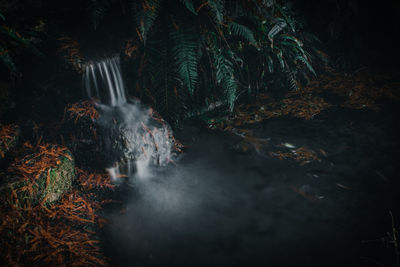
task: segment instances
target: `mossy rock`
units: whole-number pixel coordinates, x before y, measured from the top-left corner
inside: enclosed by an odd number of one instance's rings
[[[20,136],[20,130],[18,126],[12,125],[0,125],[0,160],[3,160],[7,155],[11,151],[17,146]]]
[[[50,205],[60,199],[62,195],[70,189],[75,178],[75,164],[72,156],[69,151],[65,151],[70,157],[61,156],[57,159],[59,163],[55,166],[47,169],[36,179],[32,187],[32,191],[22,190],[31,181],[26,181],[25,178],[18,178],[10,179],[0,188],[0,192],[4,190],[10,194],[14,191],[18,198],[19,203],[23,204],[28,202],[32,205],[36,205],[42,203]]]

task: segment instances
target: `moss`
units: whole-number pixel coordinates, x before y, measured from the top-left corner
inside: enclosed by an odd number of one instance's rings
[[[43,172],[32,187],[32,193],[30,193],[26,190],[20,191],[17,190],[27,185],[29,183],[24,179],[19,179],[9,180],[0,190],[1,192],[5,189],[8,195],[12,194],[13,189],[17,194],[17,196],[20,203],[24,203],[28,202],[34,205],[42,202],[46,205],[50,205],[58,200],[65,193],[71,188],[73,180],[75,179],[75,164],[70,152],[66,152],[71,156],[72,160],[60,155],[59,159],[60,163],[53,167]]]
[[[56,201],[66,192],[70,189],[72,185],[72,181],[74,180],[75,176],[75,170],[74,161],[62,156],[61,163],[55,168],[50,169],[49,173],[50,177],[49,178],[49,183],[46,187],[47,173],[42,176],[39,180],[40,184],[40,192],[42,192],[40,198],[41,200],[46,199],[46,204],[50,204]]]

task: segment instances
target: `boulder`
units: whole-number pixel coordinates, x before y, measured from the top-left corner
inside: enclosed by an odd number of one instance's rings
[[[93,101],[88,100],[84,100],[70,105],[66,108],[66,115],[59,133],[63,137],[63,141],[70,150],[74,154],[77,166],[91,167],[95,169],[102,168],[105,164],[102,153],[102,148],[99,142],[98,137],[102,135],[102,130],[97,123],[99,114]]]
[[[45,144],[40,146],[39,150],[20,159],[16,159],[10,166],[9,171],[12,175],[12,178],[9,177],[5,179],[0,187],[0,192],[7,192],[0,195],[5,196],[11,196],[22,205],[28,203],[31,205],[36,205],[40,203],[49,205],[60,199],[61,196],[70,189],[75,178],[75,167],[74,160],[70,151],[65,148],[54,145]]]
[[[64,122],[63,129],[63,135],[65,136],[66,144],[72,151],[76,157],[77,164],[99,168],[112,166],[129,164],[138,160],[147,159],[156,165],[162,165],[166,164],[171,156],[171,151],[173,144],[173,140],[172,131],[167,123],[156,113],[153,110],[142,107],[140,103],[133,100],[125,105],[112,107],[87,101],[82,101],[71,105],[68,110],[69,115],[69,119]]]

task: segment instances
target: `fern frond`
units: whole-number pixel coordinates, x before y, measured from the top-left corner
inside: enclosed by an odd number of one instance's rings
[[[293,54],[298,54],[305,55],[305,52],[302,47],[301,47],[294,43],[285,41],[280,41],[279,44],[282,45],[283,45],[290,49],[289,51],[293,52]]]
[[[253,32],[247,27],[243,25],[239,24],[235,22],[231,22],[230,24],[229,22],[229,28],[233,34],[234,34],[241,37],[251,43],[256,43]]]
[[[193,3],[193,1],[191,0],[181,0],[181,2],[185,5],[187,9],[195,15],[199,15],[198,14],[195,9]]]
[[[163,41],[156,44],[149,43],[147,47],[152,47],[149,62],[150,60],[151,66],[150,75],[153,75],[151,90],[156,100],[155,107],[160,114],[172,123],[174,123],[180,119],[182,103],[181,90],[178,90],[178,78],[173,68],[173,59],[168,48],[168,40],[163,39]]]
[[[284,20],[280,19],[278,19],[276,24],[271,28],[267,35],[271,43],[271,47],[273,47],[274,39],[275,36],[287,26],[287,24]]]
[[[274,65],[273,60],[270,55],[269,57],[268,55],[267,59],[268,71],[271,73],[275,72],[274,71]]]
[[[295,78],[295,74],[292,71],[288,70],[287,73],[287,77],[289,88],[289,89],[294,91],[299,89],[297,88],[299,88],[297,82]]]
[[[233,62],[226,56],[230,56],[231,60],[233,57],[231,50],[223,51],[217,46],[215,38],[215,33],[209,40],[210,49],[213,56],[213,60],[214,66],[216,70],[216,80],[219,85],[224,89],[225,95],[227,101],[231,111],[233,111],[234,106],[236,101],[237,95],[238,82],[235,78],[234,73]]]
[[[212,12],[212,17],[214,18],[215,22],[219,24],[223,22],[224,18],[224,12],[225,14],[224,5],[224,0],[211,0],[207,2]]]
[[[136,21],[144,44],[146,44],[147,39],[149,31],[153,25],[156,19],[161,8],[162,0],[144,0],[142,3],[142,9],[136,13]]]
[[[173,43],[172,53],[175,60],[175,64],[177,68],[177,72],[184,83],[187,87],[191,95],[193,95],[197,83],[198,75],[198,57],[197,53],[199,44],[197,37],[192,29],[186,29],[183,27],[181,27],[177,30],[171,27],[170,33],[170,37]]]
[[[308,59],[309,58],[307,58],[302,55],[299,55],[295,57],[295,61],[299,61],[304,64],[311,73],[315,76],[317,76],[315,71]]]
[[[303,46],[303,42],[301,41],[297,38],[291,35],[285,34],[283,34],[279,37],[282,39],[292,41],[300,48],[304,47]]]
[[[285,68],[285,64],[283,56],[283,54],[282,50],[276,47],[273,49],[277,50],[277,53],[275,54],[280,64],[282,70],[286,69]]]
[[[284,7],[282,7],[278,4],[275,5],[283,17],[286,23],[289,25],[292,32],[296,32],[295,26],[295,22],[292,18],[292,17],[287,14]]]

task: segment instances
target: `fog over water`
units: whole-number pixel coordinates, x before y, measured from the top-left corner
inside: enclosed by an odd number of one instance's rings
[[[356,140],[340,133],[336,140],[328,138],[316,138],[305,141],[304,136],[322,134],[312,129],[322,122],[311,122],[307,125],[300,121],[292,120],[293,126],[303,130],[301,136],[292,131],[285,136],[280,134],[282,123],[288,125],[288,121],[272,122],[259,132],[268,132],[270,140],[263,149],[270,150],[283,143],[314,145],[322,145],[333,154],[322,161],[300,166],[296,163],[274,159],[254,151],[243,155],[233,151],[230,146],[238,141],[226,134],[204,132],[196,135],[196,139],[175,165],[153,169],[147,177],[134,176],[120,190],[124,192],[123,208],[106,211],[106,217],[112,222],[105,228],[106,251],[118,266],[245,266],[252,264],[258,266],[336,266],[346,263],[358,263],[362,254],[368,253],[361,241],[384,233],[385,224],[389,219],[387,212],[389,203],[395,195],[382,198],[381,191],[376,189],[387,185],[367,167],[378,168],[387,175],[391,175],[390,162],[383,163],[382,155],[366,155],[364,150],[372,147],[363,138],[359,139],[360,146],[356,146],[354,151],[342,151],[345,145]],[[337,134],[345,129],[338,129],[332,121],[319,130],[326,134],[333,130]],[[344,184],[354,189],[348,190],[341,188],[336,184]],[[306,198],[302,197],[298,192],[305,192]],[[381,130],[377,135],[384,134]]]
[[[114,196],[122,202],[105,210],[103,215],[111,222],[104,228],[105,252],[116,266],[358,266],[360,259],[376,252],[365,240],[377,240],[388,231],[388,210],[400,211],[395,204],[396,193],[394,153],[399,146],[393,120],[389,117],[382,117],[368,111],[330,110],[309,121],[292,118],[271,119],[252,128],[252,142],[246,141],[244,135],[205,130],[197,125],[185,126],[178,134],[189,147],[177,159],[172,152],[172,131],[166,123],[154,117],[151,109],[144,107],[138,100],[127,100],[118,56],[90,63],[87,67],[84,79],[88,95],[97,98],[101,116],[98,124],[110,132],[101,136],[107,152],[116,154],[113,166],[105,166],[115,181],[121,181]],[[290,160],[279,160],[270,155],[281,149],[289,151],[301,147],[324,152],[319,159],[303,164]]]

